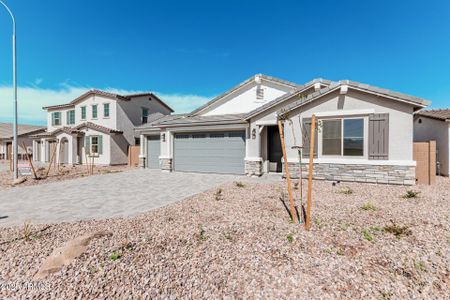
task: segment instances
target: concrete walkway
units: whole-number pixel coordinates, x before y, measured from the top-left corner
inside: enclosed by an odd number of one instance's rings
[[[120,173],[101,175],[27,187],[18,187],[0,191],[0,226],[20,225],[27,221],[34,223],[52,223],[102,218],[131,216],[178,201],[197,193],[201,192],[228,181],[239,180],[243,181],[254,180],[243,176],[208,174],[183,173],[177,172],[170,173],[157,170],[137,169]],[[272,181],[274,178],[266,178],[261,181]]]

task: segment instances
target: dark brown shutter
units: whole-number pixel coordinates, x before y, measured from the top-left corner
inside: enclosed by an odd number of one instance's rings
[[[369,160],[388,160],[389,144],[389,114],[385,114],[371,114],[369,117]]]
[[[312,118],[303,118],[302,121],[303,122],[302,127],[302,142],[303,148],[302,152],[303,154],[303,158],[309,158],[310,150],[310,140],[311,122]],[[317,151],[318,147],[317,123],[316,125],[315,135],[314,142],[314,158],[317,158],[318,150]],[[317,117],[316,120],[317,122]]]

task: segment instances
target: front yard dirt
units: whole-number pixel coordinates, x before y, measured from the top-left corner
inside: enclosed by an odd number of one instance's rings
[[[241,298],[362,299],[421,299],[428,298],[443,299],[448,297],[450,268],[450,179],[439,178],[436,186],[411,187],[342,183],[334,186],[329,182],[314,181],[311,231],[305,231],[302,226],[291,222],[280,199],[285,199],[285,183],[254,183],[245,181],[226,184],[177,203],[128,219],[113,219],[53,225],[41,233],[37,231],[45,225],[6,228],[0,229],[0,259],[1,296],[17,298],[35,295],[45,298],[199,298]],[[102,230],[114,233],[91,241],[85,252],[71,263],[43,281],[35,282],[36,289],[27,289],[44,259],[56,248],[62,246],[68,240],[85,234]],[[16,291],[4,287],[16,283]],[[27,237],[10,242],[16,237]]]
[[[26,186],[34,185],[66,180],[89,176],[87,167],[82,165],[70,166],[64,166],[54,167],[52,164],[47,177],[47,166],[36,166],[35,169],[39,179],[37,180],[32,176],[26,176],[26,181],[15,186],[14,187],[15,188]],[[121,172],[130,168],[125,165],[121,165],[117,166],[95,166],[93,175],[109,174],[110,173]],[[12,182],[12,173],[5,166],[0,169],[0,189],[11,188],[13,187]]]

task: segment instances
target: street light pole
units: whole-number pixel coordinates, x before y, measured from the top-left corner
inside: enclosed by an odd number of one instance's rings
[[[18,152],[17,129],[18,125],[17,100],[17,80],[16,65],[17,67],[16,58],[16,25],[15,18],[13,14],[7,5],[1,0],[0,0],[0,4],[2,4],[8,12],[12,19],[13,27],[12,43],[13,57],[13,79],[14,101],[14,110],[13,133],[13,178],[16,179],[18,178],[18,172],[17,168],[18,166],[17,162]]]

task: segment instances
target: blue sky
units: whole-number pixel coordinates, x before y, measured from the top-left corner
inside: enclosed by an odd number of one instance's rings
[[[101,0],[53,1],[49,0],[31,1],[5,0],[16,14],[18,25],[19,111],[21,123],[45,123],[45,113],[39,108],[46,105],[66,102],[91,87],[124,92],[151,90],[156,92],[179,112],[191,110],[256,73],[262,73],[301,83],[320,77],[334,80],[349,79],[383,87],[425,98],[433,101],[433,107],[450,107],[450,1],[281,1],[195,1],[127,1]],[[0,15],[0,121],[9,121],[12,113],[11,96],[11,51],[10,46],[11,30],[9,17],[1,7]]]

